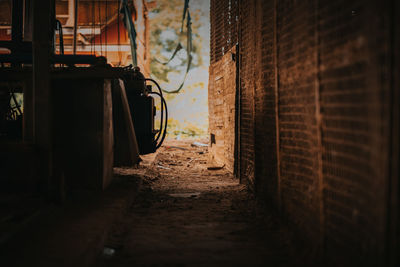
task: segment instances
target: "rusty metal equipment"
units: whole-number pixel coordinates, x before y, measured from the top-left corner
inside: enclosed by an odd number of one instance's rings
[[[44,184],[48,193],[63,196],[65,192],[81,189],[104,190],[113,180],[113,167],[127,167],[137,165],[141,155],[155,152],[161,145],[166,137],[168,116],[166,103],[161,89],[157,82],[144,76],[138,67],[129,66],[125,67],[114,67],[108,64],[106,58],[97,54],[89,55],[82,55],[63,53],[63,30],[60,22],[56,22],[54,11],[50,11],[49,21],[38,16],[34,16],[34,24],[30,23],[29,16],[47,6],[40,1],[13,0],[12,40],[0,40],[0,47],[11,52],[0,54],[0,166],[3,170],[3,180],[11,183],[20,184],[27,177],[31,177],[31,188],[41,188]],[[158,96],[160,100],[160,114],[156,117],[157,110],[155,104]],[[55,31],[58,31],[59,54],[56,49]],[[31,166],[18,169],[22,172],[13,174],[18,166]],[[45,24],[47,31],[40,32],[41,26]],[[55,0],[48,0],[45,2],[54,4]],[[154,92],[150,84],[154,84],[156,88]],[[155,123],[158,116],[159,126]]]
[[[165,139],[168,119],[167,106],[160,87],[157,82],[151,79],[147,78],[140,72],[140,68],[130,66],[125,69],[123,77],[129,105],[132,117],[133,124],[135,128],[136,136],[138,142],[140,154],[146,154],[155,152],[157,148],[159,148]],[[156,109],[152,95],[157,95],[160,99],[161,103],[160,128],[157,130],[154,129],[154,120],[156,113]],[[158,92],[152,92],[152,86],[145,83],[148,81],[152,82],[156,85]]]

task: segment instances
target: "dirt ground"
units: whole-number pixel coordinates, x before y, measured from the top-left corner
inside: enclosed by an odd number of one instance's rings
[[[117,169],[117,175],[127,177],[139,177],[144,180],[144,185],[126,214],[113,225],[111,233],[107,237],[104,250],[97,260],[94,266],[299,266],[299,258],[295,258],[296,249],[293,245],[293,235],[274,215],[265,208],[260,208],[244,186],[225,169],[209,170],[208,167],[216,166],[209,160],[208,147],[192,145],[193,141],[174,141],[168,140],[156,155],[145,156],[139,168],[125,168]]]

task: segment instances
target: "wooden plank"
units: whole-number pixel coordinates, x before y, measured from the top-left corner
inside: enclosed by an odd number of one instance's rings
[[[128,103],[124,85],[121,80],[114,80],[113,85],[112,91],[113,99],[113,118],[114,122],[115,142],[115,151],[114,166],[132,166],[140,161],[139,154],[139,150],[138,146],[135,132]]]

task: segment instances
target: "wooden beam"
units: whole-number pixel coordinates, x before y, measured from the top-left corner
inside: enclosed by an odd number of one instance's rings
[[[18,43],[22,42],[22,38],[23,34],[22,35],[23,29],[23,0],[13,0],[12,9],[12,30],[11,34],[12,36],[12,40],[14,43]]]
[[[24,0],[24,10],[25,12],[24,17],[24,21],[23,32],[24,30],[23,41],[26,42],[32,42],[32,34],[33,28],[32,30],[33,20],[33,4],[32,0]],[[31,51],[32,46],[30,43],[30,47],[29,51]]]
[[[47,180],[50,190],[53,183],[51,180],[53,167],[52,164],[52,117],[50,75],[50,59],[52,48],[52,36],[54,29],[54,0],[33,0],[33,41],[32,45],[33,53],[33,92],[34,114],[34,124],[35,144],[39,153],[41,165],[39,168],[39,175],[43,178]]]
[[[22,42],[23,32],[23,1],[21,0],[13,0],[12,5],[12,28],[11,32],[12,40],[12,45],[13,43],[11,50],[12,53],[18,52],[18,49],[17,49]],[[19,67],[22,65],[18,63],[13,63],[12,66],[15,67]]]

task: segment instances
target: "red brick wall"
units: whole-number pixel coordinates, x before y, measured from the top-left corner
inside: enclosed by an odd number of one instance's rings
[[[388,242],[396,239],[390,236],[398,231],[391,221],[398,213],[398,193],[390,185],[398,186],[398,168],[392,168],[398,165],[398,120],[398,101],[393,100],[398,94],[398,75],[395,71],[398,39],[396,39],[398,6],[395,2],[354,0],[350,1],[307,0],[301,1],[285,0],[239,1],[239,61],[238,108],[239,118],[236,122],[239,127],[236,137],[239,145],[238,159],[241,180],[250,185],[258,197],[272,200],[304,236],[316,244],[326,260],[339,264],[383,265],[387,258]],[[211,8],[212,44],[216,44],[217,36],[224,36],[226,29],[215,21],[223,5],[218,8]],[[214,53],[213,62],[218,62],[222,57]],[[219,90],[219,85],[214,84],[212,90]],[[230,93],[234,84],[229,84]],[[215,120],[223,117],[217,114]]]
[[[222,59],[223,55],[229,52],[232,47],[236,45],[238,36],[237,37],[238,17],[238,4],[239,0],[210,0],[210,19],[211,23],[210,56],[210,60],[212,64]]]
[[[321,1],[319,29],[320,55],[320,81],[322,124],[322,134],[325,228],[326,243],[328,251],[337,251],[339,247],[343,253],[370,260],[376,259],[383,251],[386,204],[385,198],[388,168],[389,109],[389,84],[388,75],[390,54],[388,50],[389,38],[389,16],[385,15],[388,10],[383,4],[354,1],[350,3],[343,1],[332,2]]]
[[[297,1],[278,1],[276,12],[277,77],[279,129],[280,186],[281,204],[283,211],[296,225],[300,226],[311,239],[317,239],[320,229],[320,203],[319,184],[320,180],[319,149],[320,132],[318,126],[318,104],[316,100],[318,96],[316,47],[317,43],[315,28],[316,21],[315,4],[313,0]]]
[[[391,264],[391,266],[400,266],[400,257],[398,252],[400,248],[400,233],[399,206],[400,202],[399,193],[399,178],[400,154],[399,150],[400,122],[400,76],[398,75],[400,72],[400,3],[397,1],[392,1],[392,23],[391,21],[393,34],[391,50],[394,56],[392,59],[393,68],[391,71],[392,90],[390,97],[391,97],[392,115],[392,138],[391,155],[390,181],[389,190],[388,228],[387,232],[389,237],[388,238],[387,249],[389,257],[387,262]]]
[[[221,60],[211,65],[209,69],[210,76],[209,81],[209,91],[208,95],[209,111],[209,131],[213,139],[210,145],[212,155],[216,163],[220,165],[225,165],[226,168],[233,173],[234,169],[235,123],[235,119],[236,83],[236,65],[234,58],[236,51],[234,46],[230,51],[223,56]]]
[[[209,130],[211,137],[211,153],[217,164],[225,165],[228,170],[234,172],[235,161],[234,157],[235,151],[236,99],[236,53],[237,33],[237,6],[238,0],[226,0],[222,1],[212,0],[210,4],[211,14],[211,29],[210,58],[211,64],[209,70],[210,75],[209,80],[209,92],[208,96],[209,102]]]
[[[275,73],[274,20],[274,0],[267,0],[257,6],[258,11],[258,24],[256,40],[260,47],[257,47],[260,71],[257,71],[258,75],[257,79],[258,81],[255,91],[255,141],[255,165],[265,167],[255,169],[256,172],[255,177],[265,177],[262,179],[256,179],[256,188],[258,196],[272,200],[276,205],[278,201],[277,157],[276,148],[277,150],[276,129],[276,114],[275,110],[276,106],[275,89]],[[246,46],[242,42],[242,47]]]
[[[249,184],[251,189],[255,189],[255,156],[254,152],[255,142],[255,92],[256,86],[255,82],[256,68],[261,68],[258,65],[258,54],[256,50],[256,43],[257,31],[255,25],[257,25],[256,8],[255,1],[250,1],[246,4],[247,8],[240,8],[239,14],[240,36],[239,42],[240,52],[240,91],[239,96],[240,100],[239,115],[240,113],[239,124],[239,150],[240,160],[239,168],[241,181]],[[242,46],[243,42],[247,45]]]

